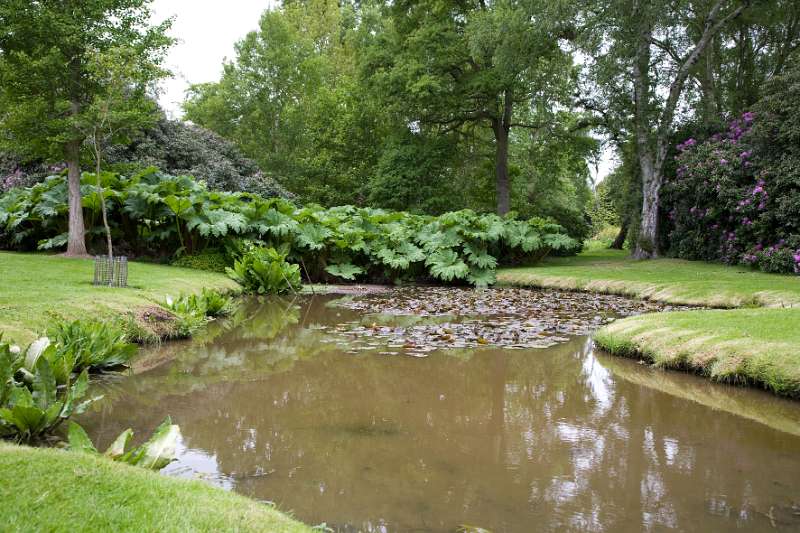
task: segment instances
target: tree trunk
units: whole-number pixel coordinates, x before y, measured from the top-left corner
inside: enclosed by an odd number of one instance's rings
[[[509,131],[501,124],[497,124],[495,128],[496,146],[496,183],[497,205],[497,213],[502,216],[506,214],[510,211],[510,183],[508,169],[508,155]]]
[[[616,237],[612,243],[608,248],[613,249],[622,250],[627,237],[628,232],[629,228],[629,224],[627,221],[623,221],[621,225],[620,229]]]
[[[654,166],[645,161],[641,161],[643,201],[639,233],[634,252],[634,258],[641,259],[657,258],[659,254],[658,245],[658,220],[659,198],[663,175],[660,166]]]
[[[81,175],[80,166],[80,141],[69,141],[65,147],[65,156],[68,168],[68,199],[69,207],[68,230],[68,242],[65,257],[83,257],[88,255],[85,243],[85,233],[80,186]]]
[[[663,182],[663,170],[675,114],[687,77],[706,49],[711,40],[727,22],[736,18],[750,2],[746,2],[720,19],[719,14],[726,1],[717,0],[708,12],[701,36],[690,53],[681,63],[670,88],[662,109],[656,111],[651,85],[651,46],[653,39],[654,24],[652,18],[653,5],[645,0],[634,0],[632,17],[638,21],[638,35],[633,65],[635,132],[643,189],[643,200],[641,226],[634,253],[636,258],[652,258],[658,256],[657,226],[660,187]]]

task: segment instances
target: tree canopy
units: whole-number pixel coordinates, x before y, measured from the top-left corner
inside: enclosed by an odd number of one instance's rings
[[[145,96],[153,91],[153,83],[166,74],[159,66],[172,40],[166,34],[170,21],[154,26],[149,24],[151,0],[75,0],[30,2],[26,0],[9,0],[0,4],[0,109],[0,127],[3,131],[0,141],[5,148],[24,157],[66,162],[69,169],[70,221],[67,255],[82,255],[86,253],[80,191],[80,154],[84,142],[100,124],[118,131],[125,125],[133,127],[144,122],[154,112]]]
[[[31,184],[23,177],[47,174],[49,163],[67,162],[74,190],[86,138],[105,169],[129,172],[154,164],[169,172],[193,174],[216,188],[290,196],[300,204],[351,205],[436,215],[458,209],[548,217],[579,239],[586,238],[610,208],[621,227],[616,247],[627,240],[639,258],[674,252],[661,188],[677,173],[678,144],[688,138],[708,140],[744,112],[758,108],[768,86],[792,69],[800,48],[800,5],[790,0],[430,0],[291,0],[264,11],[256,28],[236,43],[234,56],[225,61],[219,81],[192,85],[183,105],[187,123],[160,121],[152,100],[154,82],[164,75],[160,63],[171,40],[166,34],[170,22],[152,27],[148,0],[94,0],[90,2],[27,2],[12,0],[0,7],[0,97],[8,110],[1,117],[4,149],[2,187]],[[590,166],[608,146],[615,150],[619,164],[600,189],[592,179]],[[82,234],[79,215],[70,234]]]

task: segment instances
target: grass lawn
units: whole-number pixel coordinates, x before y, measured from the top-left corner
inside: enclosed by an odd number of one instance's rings
[[[764,274],[746,269],[706,263],[671,259],[637,261],[630,259],[625,251],[591,250],[574,257],[548,259],[539,266],[499,270],[499,283],[510,285],[551,287],[620,294],[672,303],[735,308],[649,314],[617,321],[597,332],[594,338],[600,346],[615,354],[642,358],[659,367],[694,371],[715,380],[759,386],[781,395],[800,398],[800,276]]]
[[[498,281],[503,284],[572,289],[620,294],[670,303],[723,307],[768,306],[773,307],[800,306],[800,276],[766,274],[748,269],[701,262],[672,259],[661,259],[650,261],[637,261],[630,259],[627,251],[601,249],[588,251],[574,257],[549,258],[537,266],[505,269],[498,270]]]
[[[706,310],[648,314],[624,319],[610,324],[595,334],[596,343],[613,354],[644,358],[659,367],[691,370],[720,381],[756,385],[782,395],[800,398],[800,308],[784,309],[762,308],[764,309]]]
[[[101,457],[53,449],[39,449],[0,443],[0,500],[2,504],[2,531],[137,531],[180,532],[198,531],[285,532],[305,532],[311,529],[267,505],[209,485],[203,482],[175,479],[140,468],[113,462]]]
[[[234,290],[238,286],[223,274],[144,263],[130,262],[128,269],[128,288],[96,287],[92,285],[94,266],[92,259],[69,259],[54,255],[0,252],[0,330],[6,338],[25,345],[35,339],[46,327],[53,314],[69,319],[89,317],[110,318],[123,316],[152,307],[155,301],[163,301],[167,294],[176,296],[180,293],[199,292],[203,287],[224,290]]]

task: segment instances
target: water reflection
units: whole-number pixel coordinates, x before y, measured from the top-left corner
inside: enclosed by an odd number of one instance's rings
[[[274,501],[308,523],[326,522],[343,531],[452,531],[460,524],[474,524],[497,531],[636,531],[669,528],[703,531],[797,526],[791,505],[800,502],[800,438],[759,422],[705,406],[699,379],[674,373],[668,380],[671,388],[692,391],[692,398],[667,393],[669,387],[640,365],[593,353],[590,341],[582,337],[548,349],[517,351],[482,349],[465,352],[437,352],[425,359],[367,354],[351,355],[317,327],[358,318],[354,312],[326,310],[324,300],[255,302],[226,324],[216,325],[205,337],[183,345],[167,345],[141,362],[138,373],[108,386],[108,400],[81,421],[104,444],[128,425],[146,435],[169,413],[185,435],[179,462],[169,467],[174,474],[200,477],[259,499]],[[800,420],[798,405],[755,392],[713,386],[717,398],[734,397],[740,405],[757,405],[767,420]]]

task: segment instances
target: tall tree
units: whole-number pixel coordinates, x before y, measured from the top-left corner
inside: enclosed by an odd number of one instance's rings
[[[509,147],[512,128],[546,130],[553,121],[552,111],[567,100],[572,84],[572,58],[558,42],[568,34],[558,11],[549,7],[553,3],[536,0],[502,0],[493,2],[446,0],[432,2],[416,0],[399,0],[388,7],[393,23],[378,45],[382,53],[375,53],[367,66],[373,80],[401,107],[406,110],[408,123],[446,133],[470,126],[489,127],[494,137],[496,202],[497,212],[504,215],[511,208],[511,186],[509,172]]]
[[[593,101],[598,94],[604,95],[608,104],[634,138],[642,186],[642,208],[634,254],[639,259],[658,256],[658,213],[660,192],[664,177],[664,167],[679,105],[687,103],[685,91],[688,81],[713,39],[746,9],[749,0],[713,0],[708,2],[653,0],[610,0],[606,2],[592,2],[585,11],[589,33],[593,34],[591,52],[596,59],[591,66],[594,70],[593,80],[599,83],[588,99],[594,110],[602,108],[604,104]]]
[[[66,256],[81,256],[86,254],[80,183],[81,150],[88,135],[86,125],[97,120],[97,104],[107,92],[118,90],[106,77],[97,75],[95,58],[99,55],[108,58],[113,50],[125,49],[133,50],[141,67],[131,78],[132,83],[147,87],[164,72],[151,66],[160,64],[172,40],[166,34],[171,20],[155,26],[149,25],[151,0],[5,0],[0,6],[0,109],[0,127],[5,131],[0,142],[13,152],[27,157],[66,162],[68,169],[69,197],[69,236]]]

